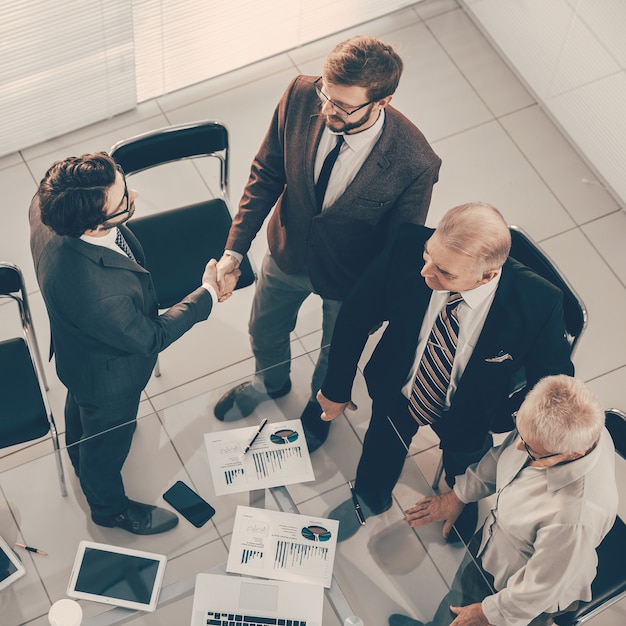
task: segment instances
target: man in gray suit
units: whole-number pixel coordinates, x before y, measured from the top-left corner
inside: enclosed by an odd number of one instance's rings
[[[173,528],[179,520],[172,512],[130,500],[125,493],[121,471],[131,445],[141,393],[148,381],[159,353],[198,322],[207,318],[218,295],[224,299],[229,293],[220,293],[217,284],[216,261],[212,259],[205,268],[201,287],[159,316],[157,298],[150,274],[143,266],[143,252],[138,241],[124,224],[134,214],[137,191],[128,188],[123,172],[107,154],[102,152],[58,161],[46,173],[30,205],[31,249],[37,277],[49,316],[58,377],[68,389],[65,409],[66,439],[69,455],[90,508],[92,520],[100,526],[121,528],[135,534],[156,534]],[[230,293],[237,279],[234,275],[223,284]]]
[[[390,104],[404,65],[392,47],[372,37],[356,36],[338,45],[326,59],[321,77],[299,76],[292,81],[277,106],[269,128],[251,168],[250,176],[230,231],[225,253],[218,265],[218,280],[223,280],[238,264],[274,206],[268,225],[269,252],[263,261],[248,326],[257,372],[254,379],[230,390],[215,406],[216,418],[232,420],[250,414],[261,401],[286,395],[290,389],[290,333],[294,327],[300,306],[311,293],[319,294],[323,303],[323,346],[329,345],[340,304],[367,266],[403,222],[424,224],[441,162],[419,129]],[[313,377],[311,398],[302,416],[310,451],[314,450],[327,435],[328,423],[320,420],[321,410],[315,396],[324,379],[327,359],[326,350],[321,351]]]

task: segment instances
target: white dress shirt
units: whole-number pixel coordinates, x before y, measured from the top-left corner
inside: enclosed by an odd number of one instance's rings
[[[327,208],[341,196],[358,172],[382,133],[385,119],[385,112],[382,108],[377,120],[370,128],[354,134],[344,134],[344,143],[332,170],[323,203],[323,209]],[[314,167],[314,180],[317,181],[326,157],[336,144],[338,134],[331,131],[326,127],[322,134],[316,155]]]
[[[459,334],[449,387],[447,392],[444,410],[449,408],[456,389],[466,366],[470,359],[481,332],[495,295],[501,274],[499,273],[492,280],[471,290],[460,292],[464,300],[457,307],[459,323]],[[433,291],[421,328],[413,366],[402,390],[403,395],[410,399],[413,382],[418,370],[421,359],[433,326],[441,310],[450,296],[450,291]]]
[[[499,447],[492,448],[477,464],[470,466],[462,476],[457,476],[454,491],[461,501],[468,503],[495,494],[495,502],[483,527],[482,540],[478,554],[483,568],[493,576],[496,593],[482,600],[482,608],[490,624],[497,626],[525,626],[538,615],[563,610],[576,601],[589,601],[591,597],[591,583],[596,574],[597,558],[595,549],[612,526],[616,515],[618,498],[615,476],[615,453],[611,436],[605,428],[597,446],[585,456],[574,461],[546,468],[528,466],[527,452],[516,449],[517,431],[513,431]]]

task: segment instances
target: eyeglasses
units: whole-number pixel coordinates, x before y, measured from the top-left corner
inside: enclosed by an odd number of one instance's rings
[[[334,110],[343,113],[346,117],[350,116],[369,105],[375,101],[369,101],[361,105],[354,108],[350,111],[347,110],[329,98],[321,89],[318,85],[318,82],[323,79],[320,77],[314,83],[317,94],[320,99],[324,104],[328,103],[332,106]]]
[[[527,454],[531,461],[537,461],[557,456],[561,455],[563,453],[552,453],[547,455],[541,456],[536,456],[532,453],[534,452],[526,442],[518,430],[518,434]]]
[[[126,208],[123,210],[118,212],[111,215],[107,215],[102,221],[103,223],[115,218],[129,213],[130,209],[129,195],[128,190],[126,178],[124,172],[122,168],[119,164],[116,164],[116,168],[121,174],[123,179],[124,185],[124,193],[123,200],[126,199]]]

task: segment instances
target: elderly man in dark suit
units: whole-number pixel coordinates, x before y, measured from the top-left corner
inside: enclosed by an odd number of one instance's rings
[[[356,476],[356,489],[367,515],[379,514],[391,506],[391,492],[399,477],[408,447],[419,426],[430,425],[440,439],[447,484],[453,486],[456,477],[492,447],[491,430],[513,429],[512,415],[523,399],[523,391],[510,397],[518,372],[524,367],[528,390],[542,377],[554,374],[573,374],[569,345],[565,335],[561,291],[508,256],[510,249],[510,231],[501,214],[492,206],[479,202],[459,206],[447,212],[435,230],[421,226],[404,225],[395,241],[373,262],[342,306],[331,345],[327,377],[318,396],[324,412],[321,419],[332,420],[346,408],[355,408],[349,399],[358,361],[372,327],[388,320],[388,324],[364,372],[373,403],[372,414]],[[329,515],[344,520],[340,534],[345,537],[356,531],[351,500]],[[476,508],[467,506],[456,526],[469,536],[476,528]]]
[[[313,292],[323,300],[323,327],[322,346],[328,345],[342,300],[368,265],[403,222],[424,224],[441,162],[419,130],[390,104],[402,71],[402,60],[390,46],[372,37],[356,36],[338,45],[327,57],[321,77],[297,76],[290,84],[276,108],[270,127],[255,159],[218,268],[220,280],[236,267],[274,206],[268,225],[269,252],[262,265],[248,327],[257,370],[254,379],[229,391],[215,406],[216,418],[230,420],[250,414],[261,401],[286,395],[290,389],[290,338],[301,304]],[[321,410],[315,396],[326,371],[326,350],[321,351],[313,377],[313,394],[302,416],[310,449],[316,447],[309,425],[319,425]]]
[[[143,266],[143,253],[139,243],[124,223],[134,214],[137,191],[128,188],[123,172],[106,153],[95,153],[58,161],[46,173],[30,206],[31,248],[37,277],[49,316],[58,376],[68,390],[65,409],[66,439],[69,455],[90,508],[93,521],[100,526],[121,528],[136,534],[154,534],[173,528],[179,519],[169,511],[130,500],[125,493],[121,470],[130,448],[141,393],[148,381],[159,353],[198,322],[207,318],[218,295],[216,260],[211,260],[205,268],[201,287],[159,316],[157,298],[150,274]],[[226,286],[234,287],[235,275]]]

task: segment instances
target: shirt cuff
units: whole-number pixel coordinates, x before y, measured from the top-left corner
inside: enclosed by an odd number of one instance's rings
[[[212,298],[213,304],[214,304],[219,301],[218,298],[217,294],[215,290],[211,285],[207,283],[203,283],[201,286],[208,291]]]
[[[243,255],[240,253],[236,252],[232,250],[225,250],[224,253],[235,258],[239,263],[241,263],[243,259]]]

